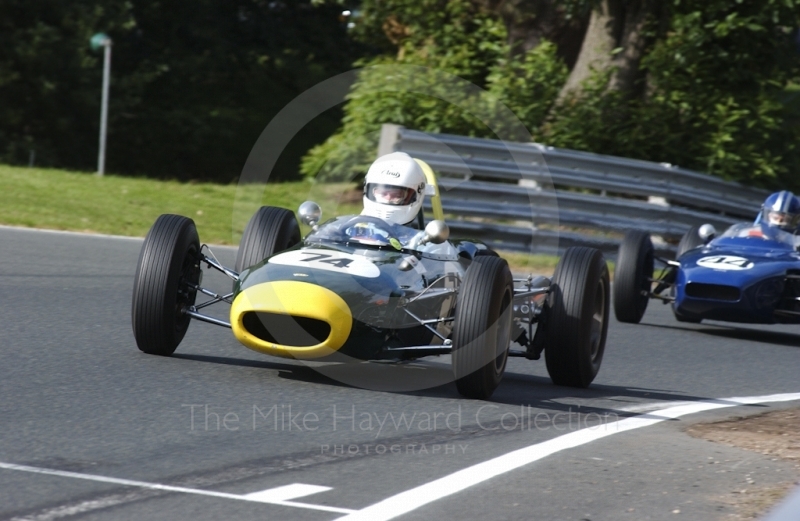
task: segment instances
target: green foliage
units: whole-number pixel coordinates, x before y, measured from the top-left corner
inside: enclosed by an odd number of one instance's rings
[[[344,178],[361,174],[374,156],[380,124],[389,122],[427,131],[493,137],[491,129],[508,132],[514,126],[491,117],[499,103],[511,108],[538,140],[555,146],[670,163],[752,184],[800,189],[800,58],[793,40],[800,25],[800,1],[788,0],[672,0],[667,7],[667,20],[653,20],[646,30],[651,41],[641,65],[647,76],[638,98],[608,88],[613,70],[598,71],[588,80],[580,95],[568,95],[554,107],[554,101],[568,73],[547,41],[524,56],[511,57],[501,28],[493,16],[474,7],[480,2],[454,1],[366,0],[355,32],[362,41],[394,55],[377,60],[383,64],[420,64],[461,75],[489,92],[478,99],[465,100],[471,115],[450,104],[418,94],[387,92],[386,81],[369,72],[363,73],[346,106],[342,129],[333,137],[306,156],[301,170],[310,176],[334,168],[321,168],[325,162],[341,165],[337,173]],[[566,16],[583,16],[599,3],[595,0],[570,0],[560,5]],[[404,79],[410,91],[429,80],[419,76]],[[524,17],[525,5],[513,7]]]
[[[564,63],[558,59],[556,46],[550,42],[544,41],[539,46],[524,54],[515,54],[512,58],[505,57],[498,61],[487,78],[490,108],[489,112],[498,112],[492,105],[498,103],[502,103],[511,109],[529,130],[534,130],[540,127],[551,109],[560,91],[568,76],[569,71]],[[512,136],[519,140],[524,136]]]
[[[0,115],[0,161],[27,163],[29,150],[36,150],[36,164],[91,169],[97,159],[102,53],[93,53],[87,45],[92,34],[102,30],[113,39],[107,170],[182,179],[213,179],[226,182],[237,177],[254,142],[271,118],[299,93],[332,75],[349,69],[364,50],[353,42],[339,18],[340,6],[311,7],[310,0],[285,1],[249,0],[200,0],[189,2],[174,0],[5,0],[0,3]],[[272,175],[278,178],[296,177],[300,155],[334,131],[340,115],[334,111],[321,117],[288,146]]]
[[[791,31],[800,25],[800,4],[794,0],[735,2],[718,0],[680,3],[672,23],[672,29],[665,39],[657,44],[644,63],[654,88],[647,105],[663,115],[664,133],[685,137],[676,151],[680,164],[732,179],[766,185],[786,184],[800,187],[796,172],[800,167],[796,159],[798,129],[785,127],[786,109],[781,100],[790,81],[800,78],[800,57],[792,46]]]
[[[581,94],[555,102],[568,73],[553,44],[545,41],[524,55],[511,54],[497,2],[478,0],[198,0],[189,3],[177,0],[2,0],[0,10],[0,160],[24,165],[34,149],[37,164],[92,170],[97,153],[102,55],[88,49],[90,35],[102,30],[114,38],[107,168],[112,172],[177,178],[228,181],[237,177],[254,142],[271,118],[300,92],[356,63],[363,68],[342,112],[329,111],[314,120],[288,145],[273,172],[272,179],[296,178],[300,156],[340,125],[338,132],[304,156],[302,174],[349,180],[363,174],[375,154],[381,124],[390,122],[421,130],[485,137],[527,138],[518,121],[503,112],[508,106],[536,139],[552,145],[671,163],[749,183],[800,189],[800,58],[795,41],[800,23],[800,0],[669,0],[664,20],[653,21],[646,31],[650,39],[642,64],[647,77],[634,100],[608,88],[611,71],[597,71]],[[600,0],[563,0],[557,10],[566,18],[585,18]],[[530,19],[538,2],[505,2],[518,18]],[[348,32],[340,11],[356,6],[355,27]]]
[[[510,58],[504,27],[495,17],[465,0],[426,0],[422,2],[408,0],[378,1],[364,1],[364,15],[359,24],[359,38],[374,45],[384,44],[376,28],[380,28],[396,47],[396,57],[382,56],[367,62],[349,96],[341,129],[324,143],[312,149],[302,162],[301,170],[306,176],[340,180],[353,179],[363,175],[375,155],[381,124],[390,123],[425,131],[484,137],[497,137],[495,131],[507,138],[524,138],[509,133],[520,125],[502,114],[502,103],[511,108],[528,128],[535,128],[551,107],[567,74],[566,67],[557,59],[554,46],[547,42],[526,54]]]
[[[618,93],[607,89],[612,71],[598,72],[593,74],[584,84],[580,94],[570,93],[565,99],[561,100],[558,107],[540,127],[541,141],[552,146],[591,151],[604,154],[615,153],[621,155],[619,136],[628,132],[625,128],[628,121],[628,107],[623,97]]]
[[[711,1],[675,1],[669,32],[644,57],[643,66],[648,74],[647,95],[641,99],[628,99],[607,88],[610,71],[599,73],[589,80],[583,95],[565,99],[542,129],[545,142],[553,145],[657,161],[664,161],[746,183],[800,189],[798,146],[800,128],[797,124],[797,97],[791,95],[792,82],[800,78],[800,57],[792,44],[792,31],[800,25],[800,3],[793,0],[755,2]]]
[[[102,57],[91,53],[88,39],[101,27],[114,34],[126,30],[130,22],[130,6],[122,2],[111,5],[85,1],[63,2],[56,0],[5,0],[0,5],[0,84],[0,159],[27,163],[29,150],[35,149],[38,162],[46,164],[81,164],[80,155],[87,148],[86,143],[91,133],[91,149],[96,159]],[[91,165],[92,152],[87,159]]]

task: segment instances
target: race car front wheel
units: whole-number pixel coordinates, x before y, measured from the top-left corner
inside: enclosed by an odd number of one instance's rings
[[[574,247],[568,249],[559,261],[554,274],[545,308],[546,316],[540,327],[545,327],[545,356],[548,373],[555,384],[577,387],[587,387],[598,373],[604,353],[608,324],[610,296],[609,272],[602,252],[594,248]]]
[[[252,216],[243,233],[236,259],[235,270],[239,272],[263,260],[268,257],[285,250],[299,243],[301,239],[299,225],[293,212],[283,208],[263,206]]]
[[[171,355],[184,337],[191,319],[181,311],[195,303],[196,291],[192,286],[199,284],[200,272],[198,256],[200,249],[198,236],[194,222],[190,219],[182,216],[165,214],[158,218],[146,236],[139,257],[134,283],[132,302],[132,320],[133,332],[139,349],[145,353],[166,356]]]
[[[507,263],[504,259],[488,255],[476,257],[467,270],[458,295],[453,326],[453,346],[452,363],[458,391],[464,396],[479,399],[488,399],[501,381],[505,369],[510,341],[512,315],[513,279]]]
[[[626,233],[619,250],[614,275],[614,292],[613,299],[615,315],[620,322],[631,323],[640,323],[648,305],[654,268],[654,250],[649,233],[634,230]]]
[[[676,254],[676,259],[680,258],[684,253],[695,248],[705,244],[704,240],[699,235],[700,226],[692,226],[687,233],[683,235],[678,244]]]

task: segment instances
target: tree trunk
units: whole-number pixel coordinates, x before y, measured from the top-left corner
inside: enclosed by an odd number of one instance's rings
[[[655,17],[662,17],[664,12],[657,0],[603,0],[592,12],[578,58],[558,98],[563,99],[570,93],[580,94],[583,82],[591,76],[594,71],[605,72],[613,69],[608,87],[613,90],[619,90],[630,96],[637,96],[641,91],[641,77],[639,65],[648,43],[645,32],[646,24]]]
[[[559,56],[563,59],[569,68],[573,67],[578,57],[582,40],[589,20],[588,16],[569,19],[565,16],[564,10],[556,0],[479,0],[486,8],[500,16],[507,30],[508,42],[513,54],[524,53],[539,45],[544,38],[556,44]]]
[[[615,27],[620,17],[617,11],[619,0],[602,0],[601,4],[592,11],[590,19],[577,60],[566,83],[563,88],[559,97],[562,98],[569,93],[579,90],[584,81],[590,77],[593,71],[606,71],[612,66],[612,51],[616,48]]]

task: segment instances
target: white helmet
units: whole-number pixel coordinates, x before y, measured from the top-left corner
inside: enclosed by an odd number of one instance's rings
[[[426,177],[420,165],[405,152],[395,152],[378,158],[370,167],[366,176],[362,215],[377,217],[393,223],[402,225],[410,223],[417,215],[421,208],[426,190]]]

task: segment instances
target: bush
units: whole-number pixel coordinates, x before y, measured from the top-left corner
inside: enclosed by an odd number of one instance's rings
[[[554,44],[547,42],[525,54],[510,58],[504,26],[498,20],[463,1],[452,1],[440,6],[439,19],[443,24],[438,31],[423,40],[418,37],[419,27],[394,28],[396,33],[409,35],[399,43],[398,57],[380,57],[366,63],[349,94],[341,129],[324,143],[310,150],[303,160],[301,170],[304,175],[323,179],[348,180],[360,178],[375,158],[381,124],[392,123],[416,130],[480,137],[497,137],[497,132],[507,139],[529,139],[531,133],[520,132],[519,122],[504,107],[510,108],[528,129],[537,128],[552,105],[567,74],[566,66],[557,58]]]

